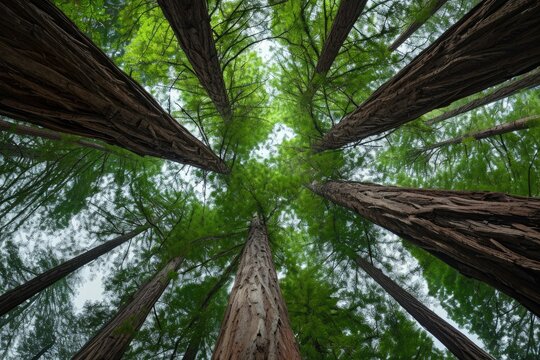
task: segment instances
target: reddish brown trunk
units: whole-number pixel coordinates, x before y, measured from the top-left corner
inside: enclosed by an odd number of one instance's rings
[[[339,148],[347,144],[359,141],[369,136],[381,133],[413,120],[434,109],[447,106],[452,102],[529,71],[540,65],[540,2],[536,0],[484,0],[397,74],[372,94],[359,108],[347,115],[324,136],[314,147],[319,151]]]
[[[148,282],[135,293],[132,300],[118,312],[116,316],[109,322],[91,339],[86,344],[72,359],[81,359],[90,360],[105,359],[110,360],[117,359],[121,359],[128,346],[138,330],[142,325],[152,307],[159,298],[169,283],[171,278],[171,273],[176,272],[182,262],[182,257],[176,257],[170,261]]]
[[[487,283],[504,292],[518,301],[538,316],[540,315],[540,199],[510,196],[499,193],[412,189],[351,182],[342,182],[332,181],[322,185],[311,185],[312,190],[337,204],[349,208],[369,220],[424,249],[466,275]]]
[[[261,359],[278,359],[289,360],[300,359],[299,351],[291,329],[285,305],[280,290],[276,272],[273,264],[265,224],[256,216],[252,221],[247,242],[242,255],[234,286],[231,292],[227,309],[212,359],[240,360]]]
[[[367,273],[382,287],[386,290],[389,295],[393,298],[428,331],[440,341],[459,359],[471,360],[486,359],[494,359],[490,355],[477,346],[468,338],[428,308],[375,267],[370,263],[359,256],[356,260],[357,265]]]
[[[341,0],[335,19],[334,19],[330,33],[325,41],[323,49],[316,66],[316,73],[326,73],[330,70],[331,66],[338,54],[340,49],[365,6],[368,0]]]
[[[0,3],[0,12],[3,16],[0,25],[0,102],[0,113],[16,119],[27,121],[57,131],[99,139],[114,145],[122,146],[138,154],[155,156],[193,165],[204,169],[225,172],[226,168],[219,158],[168,114],[160,106],[144,89],[125,74],[87,37],[48,0],[7,0]]]
[[[226,121],[230,120],[232,113],[213,37],[207,6],[206,0],[157,0],[172,28],[195,73],[219,112]]]
[[[146,225],[135,230],[111,240],[69,260],[41,274],[29,281],[7,292],[0,297],[0,317],[14,308],[46,288],[88,263],[126,242],[150,227]]]
[[[410,37],[414,33],[432,16],[448,1],[446,0],[436,0],[431,2],[428,6],[429,12],[423,16],[421,19],[413,21],[409,26],[389,47],[389,51],[394,51]]]

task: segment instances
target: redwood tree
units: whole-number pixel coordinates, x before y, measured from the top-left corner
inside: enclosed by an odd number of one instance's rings
[[[57,131],[99,139],[114,145],[122,146],[138,154],[155,156],[193,165],[205,169],[226,173],[226,167],[212,151],[192,135],[166,112],[147,91],[123,72],[49,0],[5,0],[0,5],[0,12],[3,16],[0,26],[0,103],[0,113],[15,119],[26,121]]]
[[[405,67],[378,89],[361,105],[355,110],[347,115],[336,125],[314,146],[319,151],[339,148],[345,145],[394,128],[413,120],[434,109],[447,106],[452,102],[529,71],[540,65],[540,2],[533,0],[505,1],[498,0],[484,0]]]
[[[225,359],[229,360],[240,359],[300,359],[300,355],[288,317],[285,303],[282,297],[270,250],[266,226],[259,217],[255,216],[251,223],[247,242],[242,255],[234,286],[231,291],[228,307],[221,328],[212,359]]]
[[[183,257],[176,257],[171,260],[149,281],[138,290],[133,296],[132,300],[127,304],[91,339],[82,348],[72,359],[85,359],[89,360],[100,359],[121,359],[139,328],[141,327],[152,307],[159,298],[169,283],[171,278],[171,273],[175,273],[183,261]]]
[[[354,182],[331,181],[322,185],[315,184],[310,186],[313,191],[337,204],[348,208],[369,220],[424,249],[466,275],[487,283],[511,296],[538,316],[540,311],[540,199],[512,196],[500,193],[413,189]]]

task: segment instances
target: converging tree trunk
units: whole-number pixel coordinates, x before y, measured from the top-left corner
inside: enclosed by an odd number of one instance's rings
[[[227,92],[214,41],[207,6],[207,0],[158,0],[159,5],[170,24],[197,77],[216,107],[218,111],[226,121],[231,120],[232,112],[228,97]]]
[[[508,97],[520,91],[540,85],[540,70],[536,70],[520,79],[514,80],[490,94],[472,101],[455,109],[448,111],[425,122],[428,125],[433,125],[453,117],[467,112],[477,108]]]
[[[141,327],[152,307],[167,287],[171,279],[171,274],[177,271],[183,260],[180,256],[171,260],[149,281],[138,290],[133,296],[132,300],[127,304],[91,339],[82,348],[72,359],[79,360],[83,359],[88,360],[105,359],[110,360],[121,359],[139,328]]]
[[[484,359],[494,359],[492,357],[476,345],[468,338],[424,305],[413,296],[388,277],[381,271],[360,256],[355,259],[358,266],[371,276],[374,280],[412,316],[427,330],[440,341],[459,359],[473,360]]]
[[[37,276],[31,280],[7,292],[0,297],[0,317],[49,286],[60,280],[69,274],[104,254],[121,245],[149,228],[149,225],[144,225],[135,230],[111,240],[69,260]]]
[[[310,188],[316,193],[339,205],[349,208],[365,218],[383,227],[429,252],[467,276],[477,279],[493,286],[514,298],[538,316],[540,315],[540,199],[512,196],[500,193],[413,189],[352,182],[332,181],[322,185],[311,185]]]
[[[207,147],[192,135],[166,112],[148,92],[123,72],[49,0],[8,0],[0,2],[0,11],[3,15],[0,24],[0,113],[15,119],[27,121],[57,131],[99,139],[111,144],[121,146],[138,154],[155,156],[193,165],[204,169],[222,172],[227,170],[222,161]]]
[[[446,0],[432,0],[427,6],[424,12],[421,14],[420,18],[412,22],[407,28],[389,47],[389,51],[394,51],[410,37],[414,33],[431,17],[448,1]]]
[[[484,0],[405,67],[378,89],[361,105],[332,128],[314,147],[317,151],[339,148],[347,144],[359,141],[369,136],[381,133],[413,120],[434,109],[444,107],[452,102],[529,71],[540,65],[540,2],[536,0],[505,1],[501,0]]]
[[[330,70],[331,66],[338,54],[340,49],[354,25],[356,21],[362,12],[368,0],[341,0],[337,12],[336,16],[333,22],[331,30],[324,44],[323,49],[316,65],[316,73],[325,74]]]
[[[223,321],[212,359],[240,360],[259,359],[285,359],[289,360],[300,359],[299,351],[289,321],[285,303],[282,297],[269,246],[266,226],[259,217],[254,217],[251,223],[247,242],[244,249],[236,277],[234,286],[230,294],[228,307]]]

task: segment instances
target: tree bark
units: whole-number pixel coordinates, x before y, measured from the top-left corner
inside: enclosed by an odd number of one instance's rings
[[[31,280],[7,292],[0,297],[0,316],[2,316],[14,308],[32,297],[38,293],[71,273],[102,255],[121,245],[149,228],[149,225],[145,225],[124,235],[119,236],[111,240],[69,260],[37,276]]]
[[[170,274],[176,272],[183,260],[180,256],[171,260],[149,281],[138,290],[134,295],[132,300],[118,312],[114,318],[110,321],[91,339],[82,348],[72,359],[76,360],[82,359],[89,360],[108,359],[106,360],[121,359],[128,346],[138,330],[142,325],[152,307],[159,298],[171,280]]]
[[[358,18],[363,10],[368,0],[341,0],[338,9],[336,16],[333,22],[331,30],[325,42],[316,67],[316,72],[320,74],[325,74],[330,70],[331,66],[338,54],[340,49]]]
[[[479,140],[495,136],[526,129],[539,125],[540,115],[535,115],[507,123],[498,125],[484,130],[467,134],[433,144],[421,150],[423,152],[430,151],[444,146],[462,143],[466,139],[471,139]]]
[[[384,274],[383,272],[361,257],[357,257],[355,260],[358,266],[371,276],[374,280],[412,316],[428,331],[440,341],[450,351],[459,359],[469,360],[488,359],[495,359],[476,345],[468,338],[428,308]]]
[[[0,13],[4,14],[0,27],[0,113],[15,119],[26,121],[57,131],[99,139],[111,144],[126,148],[140,155],[151,155],[219,172],[226,172],[226,168],[222,161],[167,113],[146,90],[124,73],[49,0],[7,0],[0,3]]]
[[[420,19],[413,21],[407,28],[389,47],[389,51],[394,51],[410,37],[414,33],[431,17],[448,1],[446,0],[436,0],[431,2],[428,6],[430,11]]]
[[[170,24],[197,77],[221,115],[225,121],[229,121],[232,115],[232,112],[227,93],[213,37],[207,6],[206,0],[158,0],[159,5]]]
[[[285,303],[282,297],[276,273],[271,256],[266,227],[260,218],[256,216],[251,223],[248,239],[242,255],[234,286],[231,292],[228,306],[212,358],[213,360],[224,359],[230,360],[239,359],[243,360],[258,359],[285,359],[289,360],[300,359],[299,351],[290,326]]]
[[[444,107],[452,102],[529,71],[540,65],[540,3],[536,0],[484,0],[404,68],[377,90],[358,108],[346,116],[325,135],[314,147],[317,151],[340,148],[347,144],[359,141],[369,136],[381,133],[411,121],[434,109]]]
[[[512,196],[500,193],[413,189],[352,182],[331,181],[323,185],[310,185],[312,190],[335,203],[350,209],[367,219],[424,249],[456,269],[465,275],[487,283],[514,298],[536,315],[540,317],[540,199]]]

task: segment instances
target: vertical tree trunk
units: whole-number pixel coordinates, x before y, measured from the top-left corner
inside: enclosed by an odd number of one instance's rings
[[[149,281],[138,290],[134,295],[131,301],[125,306],[91,339],[82,348],[73,358],[77,360],[83,359],[88,360],[105,359],[110,360],[117,359],[121,359],[128,346],[138,330],[142,325],[152,307],[159,298],[171,280],[170,274],[177,271],[183,260],[180,256],[171,260]]]
[[[325,74],[330,70],[331,66],[338,54],[340,49],[358,18],[363,10],[368,0],[341,0],[339,6],[335,19],[334,19],[330,33],[325,41],[323,48],[316,67],[316,72],[320,74]]]
[[[265,225],[260,218],[256,216],[251,223],[248,239],[242,255],[234,286],[230,294],[228,307],[223,321],[212,359],[240,360],[259,359],[285,359],[289,360],[300,359],[300,354],[291,329],[285,304],[280,290],[276,272],[273,264]]]
[[[322,185],[310,185],[312,190],[339,205],[349,208],[369,220],[424,249],[464,274],[489,284],[511,296],[540,317],[540,199],[511,196],[499,193],[412,189],[361,183],[332,181]]]
[[[433,125],[453,117],[459,115],[477,108],[508,97],[520,91],[540,85],[540,70],[536,70],[520,79],[514,80],[490,94],[478,99],[473,100],[466,104],[455,109],[446,112],[430,120],[426,121],[426,125]]]
[[[0,297],[0,316],[4,315],[12,309],[51,285],[60,280],[69,274],[102,255],[121,245],[149,228],[149,225],[145,225],[124,235],[120,236],[81,254],[37,276],[31,280],[7,292]]]
[[[473,360],[484,359],[493,359],[492,357],[476,345],[468,338],[424,305],[413,296],[406,291],[370,263],[361,257],[357,257],[355,260],[358,266],[371,276],[377,283],[387,291],[389,295],[393,298],[412,316],[427,330],[440,341],[459,359]]]
[[[170,24],[183,50],[186,54],[191,65],[201,84],[205,89],[219,112],[226,121],[230,120],[232,113],[213,37],[207,6],[207,0],[158,0],[159,5]]]
[[[404,68],[372,94],[362,105],[346,116],[325,135],[313,148],[319,151],[339,148],[347,144],[359,141],[369,136],[381,133],[411,121],[434,109],[444,107],[452,102],[529,71],[540,65],[540,2],[536,0],[484,0]]]
[[[150,155],[193,165],[205,169],[226,173],[226,168],[222,161],[166,112],[148,92],[124,73],[49,0],[5,0],[0,3],[0,12],[3,16],[0,25],[0,113],[15,119],[27,121],[57,131],[99,139],[111,144],[121,146],[141,155]]]
[[[407,28],[389,47],[389,51],[394,51],[410,37],[414,33],[431,17],[448,1],[446,0],[433,0],[428,5],[428,10],[429,10],[426,14],[422,14],[421,19],[416,20],[411,23]]]

